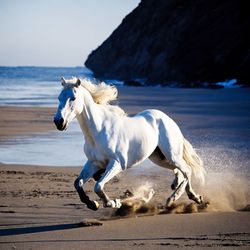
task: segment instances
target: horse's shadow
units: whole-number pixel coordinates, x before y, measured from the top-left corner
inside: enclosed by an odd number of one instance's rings
[[[79,223],[69,223],[67,224],[48,225],[32,227],[30,227],[17,228],[3,229],[0,230],[0,236],[9,236],[16,235],[27,234],[36,233],[53,231],[64,230],[70,229],[79,228]]]

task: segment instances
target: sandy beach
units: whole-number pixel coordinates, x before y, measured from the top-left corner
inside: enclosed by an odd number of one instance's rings
[[[174,176],[168,171],[155,166],[145,169],[135,168],[123,173],[109,182],[106,186],[106,190],[111,197],[123,197],[124,193],[128,190],[134,193],[143,186],[151,185],[156,192],[154,197],[150,203],[142,209],[130,209],[124,217],[112,209],[102,207],[96,212],[90,211],[81,203],[72,185],[82,167],[60,167],[0,164],[1,177],[0,182],[0,249],[183,249],[250,249],[250,234],[249,155],[237,161],[236,157],[228,155],[235,169],[225,165],[223,169],[213,168],[208,161],[213,159],[210,147],[209,158],[203,141],[214,143],[215,148],[221,144],[225,147],[233,145],[237,148],[240,144],[247,153],[250,149],[250,89],[223,89],[219,90],[199,89],[137,88],[120,87],[118,104],[129,113],[134,113],[149,108],[157,108],[169,114],[181,128],[184,134],[199,148],[207,166],[208,174],[206,185],[202,187],[195,183],[193,188],[205,196],[205,205],[197,206],[187,199],[184,195],[172,210],[164,211],[163,207],[167,197],[171,192],[170,186]],[[28,135],[33,135],[55,130],[53,119],[54,108],[0,106],[0,143],[4,144],[8,139]],[[90,180],[86,185],[85,189],[91,197],[96,198],[93,189],[94,181]]]

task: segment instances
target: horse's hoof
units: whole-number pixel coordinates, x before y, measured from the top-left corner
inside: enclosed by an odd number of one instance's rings
[[[198,204],[202,204],[204,199],[203,200],[203,196],[199,195],[193,200]]]
[[[174,203],[173,199],[169,198],[168,198],[166,203],[166,207],[165,205],[166,209],[167,209],[172,207]]]
[[[119,208],[122,206],[120,199],[117,199],[113,200],[109,200],[105,205],[104,203],[104,207]]]
[[[115,199],[115,208],[119,208],[118,209],[122,206],[121,200],[120,202],[120,199]]]
[[[88,208],[94,211],[97,211],[98,210],[100,206],[98,202],[96,201],[90,201],[87,205]]]

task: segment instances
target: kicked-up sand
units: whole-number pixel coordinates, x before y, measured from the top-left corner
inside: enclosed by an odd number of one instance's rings
[[[173,180],[173,175],[169,170],[163,169],[152,164],[144,168],[136,167],[121,174],[109,182],[105,188],[110,197],[127,199],[127,206],[122,210],[115,210],[101,207],[95,212],[87,209],[80,201],[73,187],[73,183],[82,167],[48,167],[0,164],[0,249],[181,249],[249,249],[250,245],[249,167],[250,135],[249,119],[250,115],[250,89],[225,89],[219,90],[197,89],[139,88],[120,87],[119,92],[119,105],[129,113],[135,113],[148,108],[155,108],[160,109],[168,114],[175,120],[191,143],[198,148],[198,152],[204,160],[207,174],[205,187],[194,182],[194,188],[196,192],[204,195],[205,199],[204,204],[199,206],[188,200],[185,194],[169,211],[164,208],[166,199],[172,192],[170,186]],[[42,108],[0,107],[0,142],[3,143],[13,137],[34,134],[54,130],[53,117],[54,109]],[[97,199],[93,191],[94,181],[90,180],[84,187],[90,198]],[[145,205],[140,198],[148,195],[148,190],[154,190],[154,197]],[[134,198],[129,197],[133,194]]]

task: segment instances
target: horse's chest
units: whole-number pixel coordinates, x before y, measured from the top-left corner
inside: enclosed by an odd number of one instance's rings
[[[108,160],[108,156],[106,152],[102,149],[103,148],[97,145],[99,144],[91,145],[87,145],[85,144],[84,150],[86,155],[88,159],[97,162],[99,162],[99,164],[101,168],[106,166]]]

